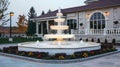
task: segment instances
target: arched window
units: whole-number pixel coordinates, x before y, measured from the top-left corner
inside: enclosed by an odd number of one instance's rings
[[[104,29],[105,27],[105,18],[103,14],[99,12],[97,12],[93,14],[90,19],[90,29]]]
[[[68,21],[67,19],[67,24],[69,27],[69,29],[76,29],[77,25],[76,19],[69,19]]]

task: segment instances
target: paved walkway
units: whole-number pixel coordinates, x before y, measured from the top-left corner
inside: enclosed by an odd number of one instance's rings
[[[4,56],[0,56],[0,67],[120,67],[120,53],[115,54],[111,55],[98,58],[94,59],[81,62],[74,63],[64,64],[55,64],[41,63],[34,62],[18,59]]]
[[[81,62],[74,63],[64,64],[52,64],[44,63],[40,63],[29,61],[18,59],[9,57],[3,56],[0,55],[0,67],[120,67],[120,53],[115,54],[111,55],[98,58],[94,59]]]

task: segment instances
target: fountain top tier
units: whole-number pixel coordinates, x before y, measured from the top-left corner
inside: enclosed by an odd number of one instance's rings
[[[63,34],[63,30],[67,30],[68,28],[68,26],[66,25],[62,25],[62,23],[63,23],[65,19],[61,17],[63,17],[63,14],[62,14],[60,9],[59,9],[57,14],[55,15],[58,17],[53,20],[58,23],[56,24],[58,25],[53,25],[49,27],[53,30],[57,30],[57,34],[47,34],[43,37],[46,39],[56,39],[58,41],[63,41],[63,39],[74,38],[74,35],[72,34]]]

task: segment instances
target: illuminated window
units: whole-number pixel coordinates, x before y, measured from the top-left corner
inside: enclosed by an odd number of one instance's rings
[[[67,24],[69,27],[69,29],[76,29],[77,25],[76,19],[69,19],[68,21],[67,19]]]
[[[104,29],[105,27],[105,18],[103,14],[99,12],[97,12],[93,14],[90,19],[90,29]]]

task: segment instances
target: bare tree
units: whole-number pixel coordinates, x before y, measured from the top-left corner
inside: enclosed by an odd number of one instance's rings
[[[4,25],[8,20],[9,22],[9,19],[6,19],[6,17],[8,13],[5,13],[7,10],[10,3],[9,0],[0,0],[0,25]]]

